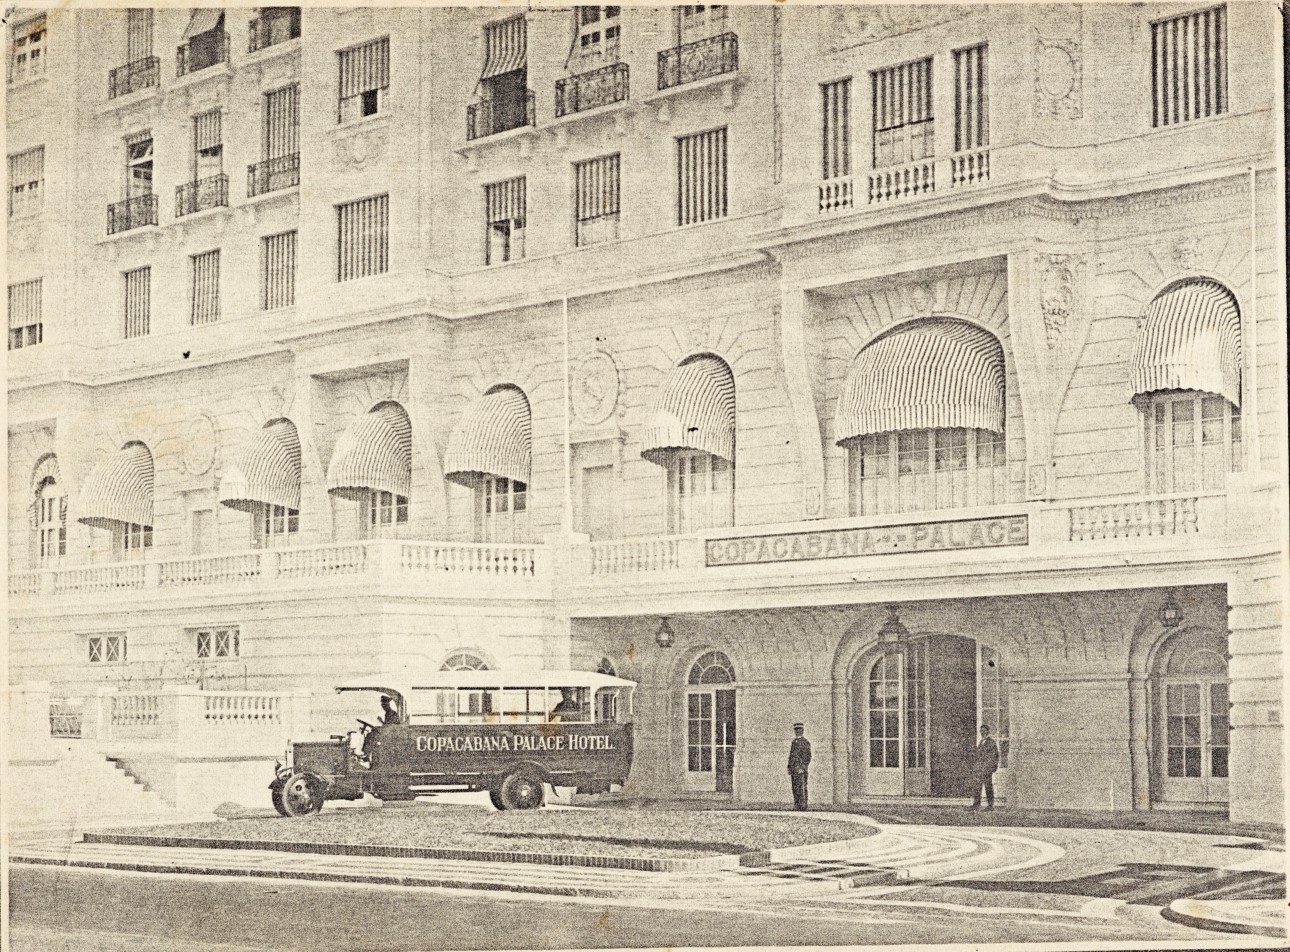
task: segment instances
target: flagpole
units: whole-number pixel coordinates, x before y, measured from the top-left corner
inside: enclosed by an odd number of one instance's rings
[[[566,534],[573,532],[572,477],[571,428],[570,336],[568,306],[568,298],[564,295],[562,303],[563,355],[564,389],[564,501],[563,522]]]

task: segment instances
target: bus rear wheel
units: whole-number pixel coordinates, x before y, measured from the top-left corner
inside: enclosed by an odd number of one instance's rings
[[[325,797],[322,781],[314,775],[301,772],[292,775],[283,787],[282,796],[284,811],[287,816],[296,817],[318,813],[322,808]]]
[[[524,772],[517,772],[506,777],[501,784],[499,798],[503,808],[523,810],[539,808],[544,804],[545,794],[542,781]]]

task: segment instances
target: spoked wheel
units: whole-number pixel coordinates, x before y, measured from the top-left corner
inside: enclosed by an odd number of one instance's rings
[[[504,808],[523,810],[538,808],[543,805],[545,797],[543,785],[541,781],[525,773],[513,773],[502,782],[500,790],[500,799]]]
[[[496,809],[500,811],[506,809],[506,808],[501,798],[500,789],[494,788],[489,790],[489,797],[491,802]]]
[[[282,788],[281,795],[284,815],[296,817],[317,813],[321,810],[324,800],[324,784],[318,777],[307,773],[295,773],[290,777]]]
[[[284,783],[275,783],[271,788],[271,795],[272,803],[275,809],[281,816],[288,816],[285,806],[283,797]]]

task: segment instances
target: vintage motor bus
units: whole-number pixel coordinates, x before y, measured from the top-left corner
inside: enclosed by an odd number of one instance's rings
[[[338,694],[362,698],[375,721],[384,696],[395,715],[378,724],[359,718],[360,729],[332,736],[329,741],[295,742],[270,786],[273,805],[284,817],[316,813],[327,800],[356,800],[369,793],[382,800],[410,800],[436,789],[487,790],[497,809],[533,809],[545,803],[545,785],[574,788],[583,793],[603,793],[626,782],[632,759],[631,705],[634,682],[598,673],[575,671],[505,672],[493,671],[442,671],[409,688],[362,685],[337,687]]]

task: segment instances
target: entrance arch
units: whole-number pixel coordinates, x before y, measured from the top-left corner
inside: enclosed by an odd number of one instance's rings
[[[685,689],[686,732],[685,787],[688,791],[703,793],[733,794],[734,761],[737,738],[735,668],[725,653],[714,650],[703,654],[689,667]]]
[[[1229,799],[1229,680],[1226,633],[1193,627],[1170,636],[1154,653],[1151,669],[1153,757],[1153,801],[1162,806],[1198,807],[1225,805]]]

